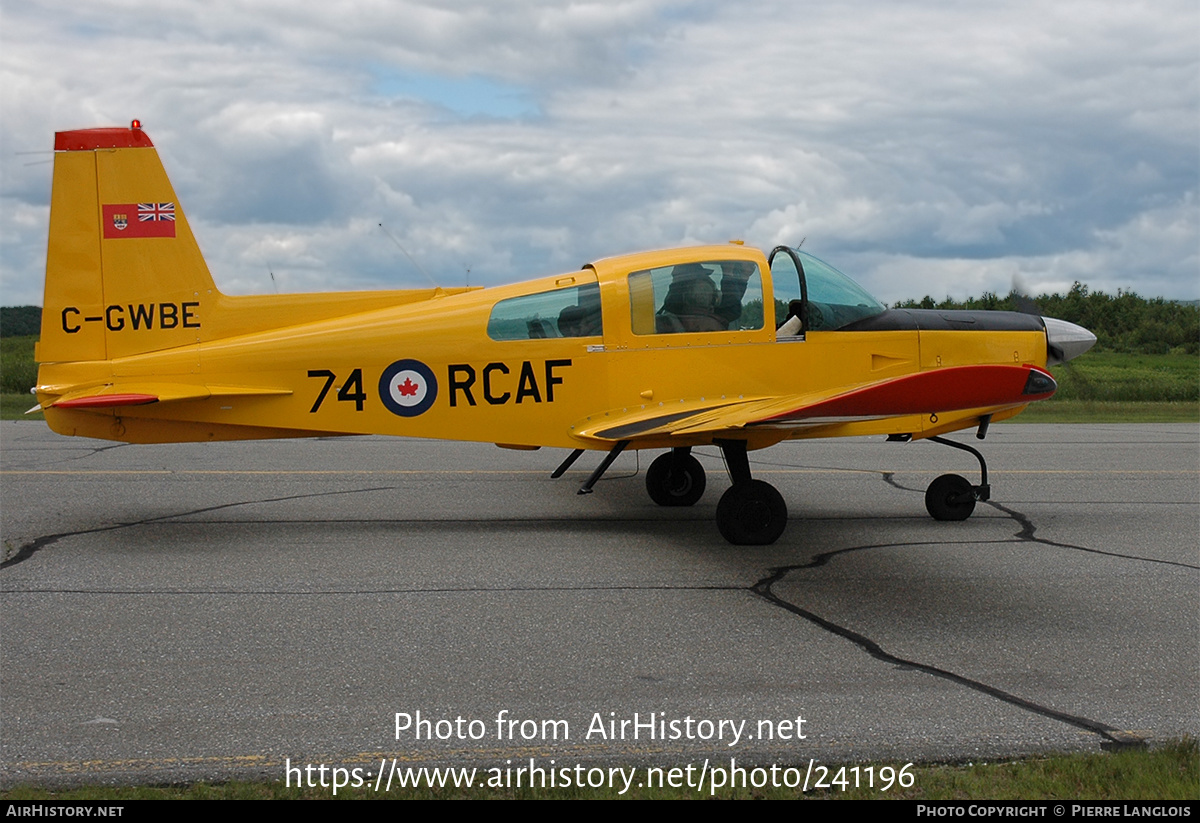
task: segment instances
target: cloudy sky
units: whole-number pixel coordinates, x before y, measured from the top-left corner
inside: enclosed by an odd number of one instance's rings
[[[54,130],[142,123],[159,150],[220,288],[231,293],[496,284],[575,269],[592,259],[633,250],[739,239],[764,248],[801,242],[888,302],[910,297],[1065,290],[1077,279],[1096,289],[1189,299],[1200,298],[1200,6],[1193,0],[1130,2],[763,0],[748,2],[485,0],[238,1],[1,0],[0,31],[0,304],[41,303]]]

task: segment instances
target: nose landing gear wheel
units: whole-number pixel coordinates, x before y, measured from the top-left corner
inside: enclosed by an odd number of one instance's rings
[[[787,521],[787,507],[780,493],[768,483],[757,480],[745,480],[736,483],[726,491],[719,501],[716,517],[719,530],[726,540],[735,545],[769,545],[774,543],[784,531]]]
[[[706,487],[705,470],[698,460],[690,454],[680,455],[672,453],[666,453],[655,459],[647,470],[646,479],[647,490],[652,500],[660,506],[693,506],[702,496]]]
[[[976,502],[975,489],[969,481],[959,475],[947,474],[937,478],[928,486],[925,496],[925,501],[928,512],[935,519],[941,521],[964,521],[973,513]]]

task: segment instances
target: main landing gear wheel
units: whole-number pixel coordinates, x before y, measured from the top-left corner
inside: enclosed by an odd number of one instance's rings
[[[727,541],[735,545],[772,545],[782,534],[787,524],[787,507],[780,493],[768,483],[757,480],[744,480],[733,485],[722,495],[717,508],[716,517],[718,528]]]
[[[964,521],[973,513],[976,502],[976,491],[970,482],[961,476],[947,473],[935,479],[928,487],[925,496],[926,509],[933,518],[940,521]]]
[[[646,474],[646,487],[651,499],[660,506],[693,506],[702,496],[706,487],[706,479],[703,466],[695,457],[689,454],[678,455],[670,452],[661,455],[652,462]]]

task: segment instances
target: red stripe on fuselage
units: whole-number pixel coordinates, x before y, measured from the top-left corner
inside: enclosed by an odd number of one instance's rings
[[[1029,366],[978,365],[937,369],[906,376],[848,392],[813,405],[767,418],[760,422],[799,420],[815,417],[884,417],[913,414],[924,414],[993,406],[1015,405],[1048,398],[1055,390],[1027,395],[1023,393],[1030,374],[1034,371],[1049,376],[1044,370]]]

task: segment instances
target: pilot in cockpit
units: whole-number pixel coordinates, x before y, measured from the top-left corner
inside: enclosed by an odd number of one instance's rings
[[[728,330],[741,315],[742,303],[749,278],[757,269],[752,262],[736,261],[724,261],[720,264],[722,272],[720,289],[714,282],[712,270],[698,263],[688,263],[675,266],[664,302],[656,317],[656,329],[660,333],[700,332]]]

